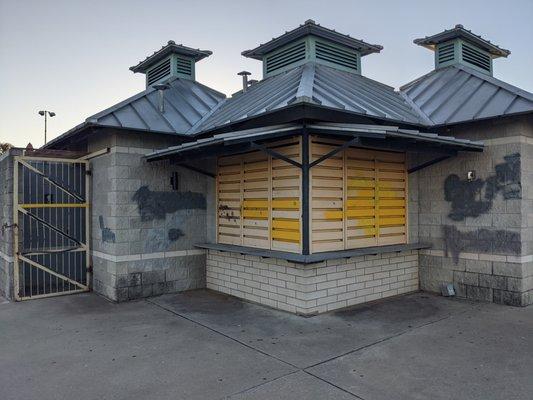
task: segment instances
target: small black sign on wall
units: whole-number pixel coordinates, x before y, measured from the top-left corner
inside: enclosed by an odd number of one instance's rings
[[[177,171],[173,171],[171,175],[170,182],[172,189],[173,190],[178,191],[179,189],[179,176]]]

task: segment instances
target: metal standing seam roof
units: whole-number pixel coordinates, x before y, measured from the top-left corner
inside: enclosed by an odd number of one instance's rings
[[[331,131],[333,133],[341,131],[354,136],[358,134],[375,134],[382,135],[383,139],[390,138],[398,138],[427,143],[435,145],[446,145],[460,150],[473,151],[479,151],[483,149],[483,143],[478,141],[473,141],[466,139],[459,139],[454,137],[422,132],[415,130],[402,129],[395,126],[384,126],[357,124],[329,123],[315,123],[306,126],[310,131],[325,132]],[[146,159],[153,161],[173,155],[183,154],[189,151],[196,150],[205,147],[220,145],[226,146],[242,142],[243,140],[248,141],[260,140],[270,138],[275,134],[283,134],[290,135],[302,128],[303,124],[295,124],[293,123],[245,130],[234,132],[219,134],[153,152],[146,155]]]
[[[521,113],[533,111],[533,94],[513,86],[488,75],[462,65],[454,65],[444,68],[435,70],[400,88],[400,92],[404,97],[421,115],[426,121],[426,125],[443,125]]]
[[[164,113],[159,112],[159,100],[157,90],[150,88],[137,95],[88,118],[87,121],[101,126],[126,128],[138,130],[154,131],[173,134],[185,134],[211,110],[221,102],[226,96],[194,81],[176,78],[168,82],[170,88],[164,91],[164,103],[165,109]]]
[[[223,104],[207,116],[197,127],[196,131],[206,131],[286,107],[298,102],[304,102],[310,104],[363,115],[414,124],[424,123],[416,112],[393,88],[360,75],[339,70],[312,62],[309,62],[281,74],[269,77],[251,86],[244,92],[227,99]]]

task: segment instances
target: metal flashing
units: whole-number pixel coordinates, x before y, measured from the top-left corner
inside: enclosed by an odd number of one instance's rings
[[[322,262],[327,260],[356,257],[360,256],[399,252],[410,250],[429,249],[432,245],[424,243],[418,243],[378,246],[369,247],[354,249],[324,252],[309,254],[301,254],[242,246],[226,244],[205,243],[203,244],[197,244],[196,247],[203,249],[213,250],[251,255],[263,258],[272,258],[281,259],[300,264],[310,264]]]

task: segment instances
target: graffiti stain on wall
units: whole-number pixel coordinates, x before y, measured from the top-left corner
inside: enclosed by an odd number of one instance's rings
[[[176,228],[173,228],[168,230],[168,240],[171,241],[176,241],[180,238],[184,236],[184,234],[181,230]]]
[[[104,220],[102,215],[100,215],[99,218],[99,224],[101,231],[102,241],[104,242],[108,242],[115,243],[115,234],[110,228],[106,227],[105,226]]]
[[[451,256],[456,265],[459,260],[459,255],[463,252],[498,254],[517,255],[521,255],[521,242],[520,233],[506,230],[500,230],[478,229],[471,231],[460,231],[454,226],[444,224],[443,229],[445,245],[444,251],[446,257]]]
[[[173,213],[179,210],[206,209],[206,198],[202,193],[188,192],[177,192],[173,191],[169,192],[154,191],[150,190],[148,186],[141,186],[134,194],[132,198],[137,204],[142,221],[148,221],[156,219],[164,219],[167,214]]]
[[[469,181],[454,174],[448,176],[445,181],[444,186],[445,200],[451,202],[451,211],[448,216],[454,221],[463,221],[468,217],[475,218],[489,211],[498,193],[501,193],[504,199],[521,199],[520,153],[515,153],[504,157],[504,162],[495,166],[495,174],[490,176],[486,179],[477,179],[473,181]]]

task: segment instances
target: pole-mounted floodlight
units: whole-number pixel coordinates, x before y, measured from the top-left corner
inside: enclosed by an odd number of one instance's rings
[[[47,142],[47,116],[53,117],[57,114],[56,113],[51,111],[45,110],[40,110],[42,111],[38,111],[38,114],[42,116],[44,116],[44,144],[48,143]]]

